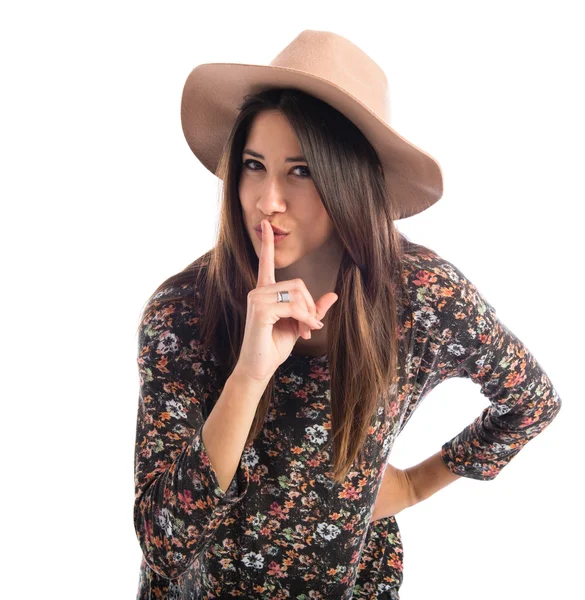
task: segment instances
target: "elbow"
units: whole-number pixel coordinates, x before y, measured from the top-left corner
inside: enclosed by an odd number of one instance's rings
[[[542,397],[535,405],[531,413],[522,419],[521,423],[521,427],[526,433],[529,439],[537,435],[550,425],[556,417],[561,409],[562,403],[561,399],[555,389],[551,387],[551,392],[547,395]]]
[[[553,421],[559,413],[562,406],[562,401],[556,390],[553,387],[552,392],[551,407],[549,415],[549,422]]]
[[[561,409],[562,401],[555,388],[551,388],[551,392],[546,399],[542,400],[541,405],[539,409],[544,418],[543,419],[543,428],[549,425],[556,417]]]
[[[162,553],[158,550],[151,552],[140,543],[145,562],[150,569],[159,576],[168,580],[176,579],[187,572],[192,568],[194,561],[187,562],[185,555],[173,553],[174,552]]]
[[[166,579],[175,579],[189,571],[205,546],[205,541],[200,531],[193,531],[193,526],[189,527],[187,532],[176,531],[171,524],[172,518],[164,508],[160,514],[144,511],[138,500],[134,509],[134,528],[145,562],[154,573]]]
[[[159,536],[146,534],[144,529],[135,528],[141,550],[145,561],[149,568],[160,577],[170,580],[175,579],[189,571],[198,557],[204,544],[203,543],[192,546],[188,549],[178,546],[172,542],[174,538],[165,535]]]

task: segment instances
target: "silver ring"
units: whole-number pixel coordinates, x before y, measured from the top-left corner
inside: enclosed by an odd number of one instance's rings
[[[288,291],[281,291],[283,292],[278,291],[277,294],[277,303],[280,302],[290,302],[290,296]]]

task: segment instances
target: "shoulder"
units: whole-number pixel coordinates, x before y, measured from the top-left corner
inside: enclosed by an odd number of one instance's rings
[[[443,330],[447,328],[454,329],[462,326],[468,326],[471,318],[477,325],[477,321],[486,321],[495,311],[472,281],[462,271],[458,266],[429,247],[405,239],[402,258],[403,276],[410,298],[413,317],[426,329],[437,327]]]
[[[218,363],[212,350],[203,343],[201,332],[201,303],[204,278],[196,276],[200,270],[203,275],[207,264],[201,257],[178,274],[165,280],[149,298],[143,311],[138,327],[138,351],[137,358],[141,380],[145,384],[152,384],[156,381],[173,381],[173,385],[183,386],[185,381],[203,383],[216,390],[218,382],[216,374]]]
[[[206,277],[209,265],[209,252],[195,260],[182,270],[168,277],[161,283],[158,286],[148,299],[146,303],[146,307],[157,307],[171,303],[180,303],[193,305],[197,306],[197,301],[201,299],[206,281]]]
[[[142,311],[139,325],[141,338],[153,338],[163,331],[168,338],[176,339],[187,331],[192,335],[201,315],[201,302],[209,260],[209,252],[197,259],[181,271],[165,279],[149,297]]]

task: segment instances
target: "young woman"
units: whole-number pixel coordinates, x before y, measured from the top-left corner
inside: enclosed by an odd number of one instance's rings
[[[183,90],[182,126],[193,153],[224,182],[219,234],[214,248],[162,283],[146,304],[139,330],[140,392],[136,435],[134,524],[142,552],[138,598],[310,598],[314,599],[397,598],[402,580],[402,543],[394,515],[461,477],[491,481],[557,414],[562,403],[545,372],[521,341],[499,320],[494,309],[457,267],[426,247],[409,241],[395,229],[394,221],[420,212],[442,197],[442,178],[437,162],[394,132],[387,123],[386,76],[370,58],[345,38],[328,32],[304,31],[267,66],[232,64],[202,65],[192,71]],[[393,443],[423,398],[439,383],[454,376],[471,378],[491,402],[478,418],[425,462],[404,471],[388,463]]]

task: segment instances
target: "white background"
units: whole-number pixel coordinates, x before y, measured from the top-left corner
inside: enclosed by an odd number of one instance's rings
[[[439,160],[445,178],[444,196],[434,207],[396,224],[406,235],[451,260],[480,289],[504,321],[535,355],[564,401],[559,417],[492,481],[459,480],[422,503],[397,515],[405,551],[401,599],[541,599],[578,597],[581,587],[583,522],[581,484],[583,473],[583,249],[583,55],[583,26],[578,2],[397,2],[142,2],[22,2],[4,6],[0,20],[2,108],[0,115],[3,289],[2,350],[3,476],[2,480],[3,598],[135,598],[140,552],[133,528],[133,457],[138,388],[136,327],[142,306],[157,285],[207,251],[214,243],[218,211],[218,182],[190,152],[182,134],[179,109],[183,84],[192,67],[204,62],[267,63],[303,29],[327,29],[349,38],[382,66],[390,82],[391,124],[401,135]],[[395,444],[390,462],[403,469],[424,460],[478,415],[487,402],[472,381],[451,379],[430,393]]]

